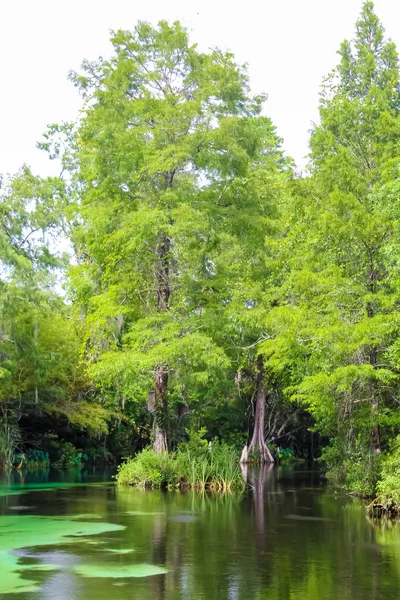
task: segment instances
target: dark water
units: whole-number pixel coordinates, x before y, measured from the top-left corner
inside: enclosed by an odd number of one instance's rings
[[[143,492],[115,487],[109,474],[68,474],[53,480],[48,474],[4,481],[0,486],[0,596],[6,600],[128,600],[203,600],[392,600],[400,598],[400,524],[380,524],[367,521],[362,505],[346,496],[335,494],[321,483],[317,474],[309,472],[294,472],[276,469],[253,477],[253,492],[242,495],[211,496],[188,493]]]

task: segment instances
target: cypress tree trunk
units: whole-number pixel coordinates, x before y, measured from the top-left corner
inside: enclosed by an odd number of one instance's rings
[[[379,426],[377,421],[379,413],[379,398],[376,392],[376,383],[373,379],[370,384],[371,398],[371,415],[372,419],[371,442],[371,446],[373,454],[377,454],[381,453],[380,442]],[[373,293],[377,292],[376,282],[378,274],[373,261],[372,254],[371,255],[371,260],[369,276],[370,284],[370,288]],[[369,361],[372,367],[376,370],[377,362],[377,351],[376,347],[372,347],[369,354]],[[368,301],[366,309],[368,317],[372,318],[374,314],[372,303]]]
[[[161,365],[157,365],[155,377],[155,388],[154,411],[155,427],[154,425],[155,434],[153,448],[156,453],[160,453],[168,450],[166,426],[168,403],[168,371]]]
[[[261,464],[274,463],[274,460],[265,442],[264,434],[265,422],[266,393],[264,381],[264,372],[263,357],[259,354],[257,361],[257,376],[256,403],[255,418],[253,434],[248,450],[249,453],[258,453],[259,455]]]
[[[156,368],[155,377],[155,396],[154,400],[155,436],[153,447],[154,451],[158,453],[168,450],[167,429],[168,403],[168,366],[159,364]],[[169,300],[171,291],[170,284],[169,257],[171,242],[170,238],[165,234],[161,239],[157,249],[158,253],[158,257],[156,273],[157,297],[157,312],[167,312],[169,307]],[[167,189],[172,187],[175,173],[175,169],[165,174],[165,185]]]
[[[372,381],[370,385],[371,393],[371,409],[372,419],[371,442],[372,451],[374,454],[378,454],[381,452],[380,443],[380,439],[379,426],[377,422],[378,417],[379,413],[379,398],[376,392],[376,386],[375,381]],[[370,364],[376,369],[377,355],[376,348],[372,348],[370,355]]]
[[[167,433],[168,395],[168,365],[157,364],[155,372],[155,387],[154,410],[154,429],[155,437],[153,447],[156,453],[160,453],[168,450]],[[169,259],[170,239],[165,235],[159,247],[159,261],[157,267],[157,308],[158,312],[167,312],[170,294],[169,277]]]

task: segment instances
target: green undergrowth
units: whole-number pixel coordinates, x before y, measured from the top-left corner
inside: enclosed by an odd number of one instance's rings
[[[400,515],[400,435],[392,442],[389,453],[382,458],[380,476],[376,488],[377,495],[367,508],[367,512],[372,516],[386,516],[391,517]]]
[[[304,459],[296,457],[292,448],[280,447],[272,443],[268,443],[267,445],[273,457],[277,464],[285,465],[298,464],[303,463]],[[253,451],[248,453],[248,463],[255,466],[260,466],[261,460],[260,453],[257,451]]]
[[[152,488],[174,488],[216,491],[226,491],[234,489],[243,489],[244,485],[239,464],[239,456],[236,450],[230,446],[215,440],[210,443],[203,439],[204,432],[193,434],[188,442],[180,444],[176,452],[156,454],[150,447],[145,449],[134,457],[129,459],[118,468],[117,482],[121,484]]]
[[[372,517],[400,517],[400,436],[396,437],[390,444],[385,453],[374,454],[366,442],[359,438],[350,450],[346,445],[337,440],[324,450],[320,461],[325,463],[327,479],[335,486],[342,488],[354,496],[365,500],[367,504],[366,513]]]

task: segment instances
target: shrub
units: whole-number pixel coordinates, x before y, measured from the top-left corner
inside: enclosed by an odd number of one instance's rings
[[[302,459],[296,458],[292,449],[291,448],[287,448],[277,447],[276,450],[275,454],[277,459],[280,464],[287,464],[297,462],[303,462]]]
[[[323,450],[320,460],[326,464],[327,470],[327,477],[329,481],[361,497],[369,497],[375,493],[377,483],[381,467],[381,456],[372,453],[370,447],[369,440],[365,441],[360,436],[352,445],[348,445],[338,438],[329,446]]]
[[[393,442],[389,454],[384,457],[382,461],[382,468],[380,478],[377,485],[377,491],[380,496],[380,501],[383,506],[395,506],[399,511],[400,507],[400,435]]]
[[[159,487],[171,485],[175,485],[178,481],[178,477],[176,467],[176,462],[173,455],[166,453],[156,454],[152,448],[148,447],[143,450],[133,458],[129,459],[119,467],[117,477],[118,483],[146,487]]]
[[[52,464],[59,467],[66,468],[81,467],[84,459],[86,460],[87,456],[83,454],[80,450],[76,449],[72,443],[68,442],[60,442],[56,444],[57,452],[57,457]]]

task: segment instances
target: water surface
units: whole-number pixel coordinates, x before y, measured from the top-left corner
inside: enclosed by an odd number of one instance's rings
[[[0,483],[0,600],[100,600],[104,599],[177,600],[392,600],[400,598],[400,524],[381,524],[367,520],[363,506],[351,498],[328,489],[314,472],[275,470],[249,475],[253,491],[240,495],[214,495],[172,492],[146,492],[116,487],[107,473],[44,474],[24,477],[14,473],[11,478]]]

